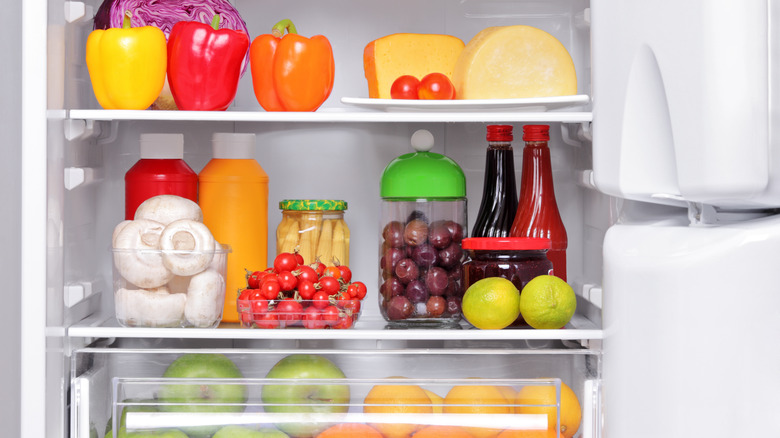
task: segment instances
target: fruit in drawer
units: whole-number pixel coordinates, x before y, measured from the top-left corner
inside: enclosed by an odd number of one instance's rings
[[[558,434],[554,430],[550,429],[536,430],[523,430],[507,429],[502,432],[497,438],[559,438]]]
[[[457,385],[452,388],[444,398],[444,406],[443,410],[445,414],[509,414],[513,413],[512,402],[507,400],[497,386],[487,385]],[[465,429],[476,438],[495,438],[502,430],[482,427],[466,427]]]
[[[437,34],[398,33],[389,35],[370,42],[364,49],[364,71],[368,84],[369,98],[391,99],[391,85],[399,76],[410,75],[420,78],[432,72],[440,72],[451,78],[457,60],[465,46],[462,40],[454,36]]]
[[[289,435],[279,430],[271,428],[262,428],[258,430],[236,425],[228,425],[218,430],[211,438],[289,438]]]
[[[241,412],[245,408],[241,405],[246,402],[246,387],[239,382],[232,384],[227,383],[213,384],[184,384],[176,383],[176,379],[240,379],[244,377],[234,362],[222,354],[200,353],[189,353],[181,356],[172,362],[165,371],[162,378],[171,379],[171,383],[162,385],[158,394],[158,399],[165,404],[160,406],[160,410],[168,412]],[[183,430],[191,437],[209,436],[215,432],[217,427],[189,427]]]
[[[521,98],[572,95],[577,93],[577,82],[574,64],[566,48],[552,35],[540,29],[523,25],[491,27],[484,29],[471,39],[459,57],[453,72],[452,79],[459,99],[484,99]]]
[[[278,384],[265,384],[261,390],[262,401],[266,404],[264,411],[274,413],[288,413],[304,415],[308,413],[343,413],[347,412],[350,399],[350,390],[347,384],[330,384],[298,383],[292,381]],[[322,356],[307,354],[294,354],[285,357],[275,364],[266,375],[266,379],[342,379],[346,377],[340,368],[330,360]],[[304,421],[293,423],[280,423],[275,425],[281,430],[295,437],[311,437],[330,426],[326,423],[308,423]]]
[[[528,385],[521,388],[515,400],[515,413],[524,414],[546,414],[548,418],[548,429],[555,430],[557,419],[557,408],[556,387],[549,385]],[[561,381],[560,418],[560,433],[562,438],[570,438],[574,436],[580,427],[582,415],[581,405],[574,391],[565,383]]]
[[[367,414],[429,414],[434,412],[431,400],[427,394],[421,387],[414,385],[388,385],[374,385],[364,400],[363,412]],[[418,424],[390,423],[375,423],[371,425],[381,432],[385,438],[407,438],[422,427]]]
[[[427,426],[421,429],[412,435],[412,438],[475,438],[463,428],[456,426],[432,425],[431,426]]]
[[[359,437],[364,438],[383,438],[383,435],[370,426],[359,423],[341,423],[330,427],[319,434],[316,438],[355,438]]]

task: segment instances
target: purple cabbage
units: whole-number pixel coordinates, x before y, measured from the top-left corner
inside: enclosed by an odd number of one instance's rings
[[[237,10],[226,0],[104,0],[97,12],[94,19],[94,29],[121,28],[126,10],[132,11],[132,26],[137,27],[149,25],[160,28],[167,38],[174,24],[180,21],[197,21],[210,25],[215,14],[220,14],[220,29],[243,30],[249,37],[249,33],[244,21]],[[242,70],[242,76],[248,65],[249,52],[247,53]]]

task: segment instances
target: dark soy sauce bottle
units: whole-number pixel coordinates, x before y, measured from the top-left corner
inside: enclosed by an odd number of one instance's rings
[[[518,206],[518,199],[515,176],[512,142],[513,138],[512,125],[487,125],[487,139],[488,143],[483,193],[479,211],[471,235],[473,237],[508,237],[510,232]]]

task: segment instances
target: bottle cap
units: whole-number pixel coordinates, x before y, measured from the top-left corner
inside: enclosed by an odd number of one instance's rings
[[[549,250],[551,247],[551,240],[547,238],[517,237],[474,237],[462,239],[462,249],[485,250]]]
[[[140,137],[140,159],[183,159],[183,134],[144,133]]]
[[[525,125],[523,128],[523,141],[549,141],[549,125]]]
[[[509,142],[513,141],[513,127],[510,125],[487,125],[487,141],[492,142]]]
[[[222,159],[255,159],[255,134],[251,133],[213,133],[212,139],[213,158]]]
[[[449,157],[430,151],[434,143],[433,135],[428,130],[417,130],[411,138],[411,143],[416,152],[401,155],[389,163],[384,170],[380,182],[380,197],[385,198],[422,199],[441,199],[462,198],[466,196],[466,189],[465,176],[459,165]]]
[[[280,210],[305,211],[342,211],[347,209],[347,202],[343,200],[329,200],[307,199],[289,199],[280,201],[279,206]]]

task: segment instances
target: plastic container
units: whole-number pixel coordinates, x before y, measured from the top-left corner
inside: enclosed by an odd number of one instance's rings
[[[340,300],[298,300],[297,303],[287,308],[284,300],[244,299],[239,298],[237,304],[242,327],[247,328],[274,329],[294,328],[317,329],[351,329],[359,319],[362,303],[359,299]]]
[[[159,134],[149,133],[140,135],[140,160],[129,169],[125,176],[125,219],[132,220],[136,210],[141,203],[154,196],[167,194],[180,196],[198,202],[198,176],[187,164],[183,159],[183,134]]]
[[[551,245],[550,239],[541,238],[468,238],[463,240],[462,245],[467,258],[463,261],[464,290],[481,279],[492,277],[500,277],[510,280],[521,293],[526,284],[538,275],[553,275],[553,265],[546,255]],[[526,325],[521,315],[511,326]]]
[[[462,277],[461,261],[463,256],[461,242],[468,232],[465,177],[461,168],[451,159],[440,154],[429,152],[433,145],[433,137],[429,131],[419,130],[412,137],[412,144],[416,152],[400,156],[387,165],[381,179],[381,192],[379,275],[380,290],[379,303],[381,314],[392,325],[454,325],[461,319]]]
[[[486,157],[485,174],[481,204],[471,233],[471,237],[505,237],[509,236],[517,209],[518,201],[512,143],[513,137],[511,125],[488,125],[486,138],[488,143]]]
[[[210,328],[218,326],[222,318],[223,306],[225,294],[225,278],[229,247],[221,246],[212,251],[197,251],[134,249],[113,249],[113,279],[115,310],[115,315],[119,324],[126,327],[187,327]],[[208,265],[202,270],[190,276],[176,276],[165,270],[165,257],[206,258]],[[159,286],[142,288],[133,283],[139,271],[144,271],[146,276],[153,271],[160,272]]]
[[[559,212],[555,196],[550,154],[548,145],[549,137],[549,125],[525,125],[523,138],[526,143],[523,150],[523,159],[519,202],[517,212],[509,235],[513,237],[537,237],[551,239],[551,248],[546,256],[552,261],[554,268],[554,274],[565,281],[567,277],[566,252],[568,240],[566,230]]]
[[[199,174],[199,204],[203,210],[204,224],[208,226],[216,240],[231,247],[232,253],[227,265],[226,280],[226,293],[222,320],[226,322],[240,322],[236,306],[239,290],[246,284],[246,270],[261,270],[267,268],[268,246],[268,190],[269,178],[258,162],[254,158],[255,134],[215,133],[213,137],[213,157]]]
[[[339,264],[349,266],[349,251],[350,231],[344,219],[344,213],[348,206],[344,200],[318,200],[301,199],[297,200],[283,200],[278,204],[282,212],[282,218],[276,230],[276,254],[287,252],[292,253],[297,250],[303,258],[306,265],[318,260],[328,266]]]

